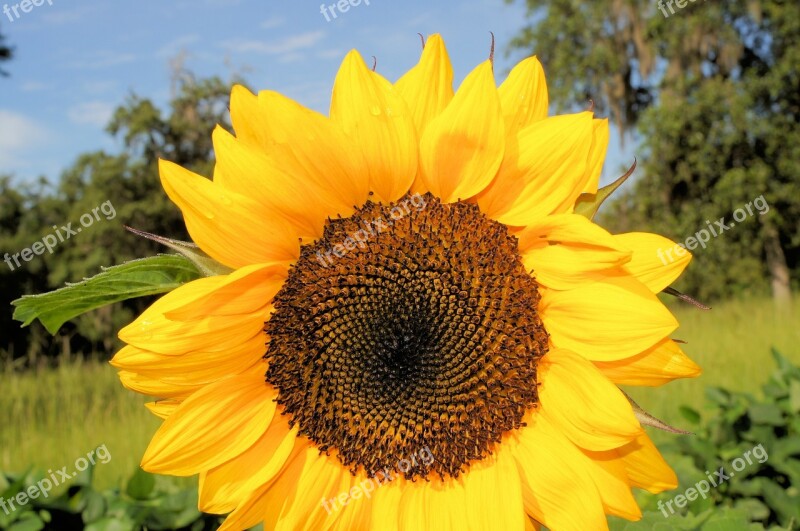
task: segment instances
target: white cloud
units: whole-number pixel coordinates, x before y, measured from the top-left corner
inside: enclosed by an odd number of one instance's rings
[[[317,53],[317,57],[325,59],[343,59],[347,53],[339,49],[324,49]]]
[[[193,34],[191,35],[186,35],[172,40],[160,47],[156,54],[157,57],[167,58],[171,58],[175,56],[192,44],[196,43],[200,40],[198,35]]]
[[[59,25],[74,24],[88,18],[96,15],[99,6],[83,5],[85,6],[71,6],[67,7],[63,5],[58,5],[56,9],[49,9],[42,14],[41,19],[47,25]]]
[[[253,40],[234,40],[226,41],[222,46],[232,52],[239,53],[256,53],[268,55],[275,55],[288,54],[310,48],[317,44],[325,35],[325,31],[314,31],[296,35],[276,41],[268,42]]]
[[[50,133],[46,128],[27,116],[8,110],[0,109],[0,161],[3,161],[2,172],[13,166],[27,166],[23,156],[25,152],[30,151],[46,143],[51,137]]]
[[[262,29],[271,29],[279,27],[285,25],[286,19],[282,17],[270,17],[262,22],[260,25]]]
[[[24,92],[32,92],[44,90],[48,87],[45,83],[40,82],[36,81],[28,81],[20,84],[20,90]]]
[[[103,50],[88,55],[80,59],[68,63],[64,65],[67,68],[85,70],[91,70],[111,67],[132,62],[136,60],[136,56],[131,53],[124,53],[112,52],[107,50]]]
[[[76,105],[67,110],[67,114],[69,118],[73,123],[83,125],[93,125],[103,127],[108,123],[115,108],[113,104],[101,101],[91,101]]]
[[[97,95],[107,93],[113,91],[118,86],[118,82],[114,80],[87,80],[82,83],[82,88],[88,93]]]

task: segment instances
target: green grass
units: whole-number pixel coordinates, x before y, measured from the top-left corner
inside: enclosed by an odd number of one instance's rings
[[[44,471],[70,465],[93,449],[105,444],[112,457],[110,461],[96,468],[97,485],[102,488],[116,486],[136,468],[149,440],[161,422],[143,407],[145,398],[124,389],[118,381],[114,369],[105,363],[72,361],[54,369],[43,369],[20,374],[0,371],[0,469],[19,473],[32,466]],[[674,308],[682,327],[672,336],[689,341],[683,350],[705,369],[703,375],[696,379],[677,381],[660,388],[641,388],[627,389],[644,408],[665,421],[679,425],[685,424],[677,411],[680,404],[695,404],[698,409],[704,404],[704,387],[712,385],[758,393],[760,385],[775,368],[769,349],[773,346],[800,365],[800,316],[778,313],[769,300],[754,301],[721,303],[707,313],[683,304]],[[675,436],[655,433],[656,441]]]
[[[38,369],[23,373],[0,372],[0,470],[22,472],[31,467],[45,472],[49,469],[57,470],[66,465],[72,469],[76,459],[104,444],[112,458],[106,463],[96,465],[95,474],[97,487],[104,488],[120,485],[136,468],[150,438],[161,422],[142,405],[147,401],[143,396],[125,390],[121,385],[113,367],[104,362],[79,360],[61,364],[58,368]]]

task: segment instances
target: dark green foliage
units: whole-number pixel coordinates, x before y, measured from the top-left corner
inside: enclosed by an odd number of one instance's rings
[[[675,287],[706,300],[771,292],[776,299],[788,299],[790,290],[800,284],[800,70],[800,3],[774,0],[735,0],[723,2],[690,2],[665,17],[655,0],[524,0],[529,12],[529,25],[511,41],[512,48],[539,55],[545,68],[552,100],[558,108],[585,109],[590,98],[596,103],[596,110],[622,130],[635,133],[640,168],[616,200],[600,212],[599,221],[615,232],[636,231],[658,232],[680,243],[722,217],[730,221],[732,213],[761,195],[770,207],[766,214],[749,216],[734,228],[694,251],[695,261]]]
[[[794,366],[777,351],[773,352],[778,368],[763,387],[764,398],[757,398],[749,394],[718,388],[707,388],[707,409],[701,413],[686,405],[681,408],[684,417],[692,424],[695,435],[679,437],[660,447],[666,459],[675,469],[680,481],[678,489],[655,496],[640,496],[645,517],[641,522],[628,523],[615,519],[612,529],[619,530],[681,529],[694,530],[729,529],[796,529],[800,521],[800,367]],[[684,508],[673,507],[675,515],[663,505],[702,481],[709,481],[709,474],[718,486],[711,485],[705,499],[699,496]],[[716,473],[720,468],[727,479],[723,481]]]
[[[220,517],[200,513],[197,508],[197,489],[179,489],[160,478],[137,469],[127,481],[125,487],[99,492],[92,487],[93,467],[76,476],[66,489],[58,487],[59,495],[50,494],[46,499],[41,495],[7,514],[0,508],[0,530],[17,531],[29,531],[48,530],[56,531],[75,530],[98,531],[170,530],[189,531],[209,531],[218,528],[222,521]],[[46,476],[30,473],[18,475],[0,473],[0,496],[7,500],[32,487]]]

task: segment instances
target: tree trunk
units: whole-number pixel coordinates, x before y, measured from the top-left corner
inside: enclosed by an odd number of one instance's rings
[[[763,233],[764,241],[764,246],[766,257],[766,264],[771,277],[771,283],[773,298],[775,302],[781,305],[787,305],[791,303],[790,272],[779,238],[778,232],[771,223],[765,223]]]

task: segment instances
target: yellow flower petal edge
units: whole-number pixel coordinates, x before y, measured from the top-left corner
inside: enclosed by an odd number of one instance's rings
[[[548,94],[543,67],[537,57],[530,57],[517,64],[510,72],[508,77],[500,86],[498,91],[500,96],[507,136],[515,136],[517,132],[534,123],[547,117],[549,102]]]
[[[442,113],[454,96],[453,83],[453,71],[444,41],[439,35],[433,35],[426,43],[418,64],[401,77],[395,84],[396,91],[403,97],[411,111],[412,116],[419,138],[423,135],[428,124]]]

